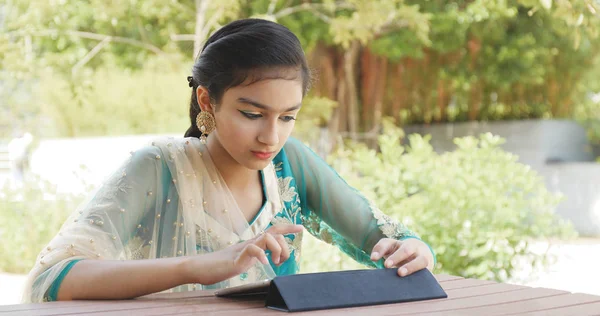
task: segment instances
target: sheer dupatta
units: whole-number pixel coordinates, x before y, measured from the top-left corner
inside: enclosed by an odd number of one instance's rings
[[[177,139],[167,138],[158,140],[136,152],[95,192],[70,216],[58,233],[40,253],[26,283],[24,297],[24,302],[40,302],[45,300],[54,283],[63,279],[65,267],[74,260],[83,259],[106,260],[131,260],[196,255],[220,250],[239,242],[253,237],[268,227],[275,214],[281,210],[282,202],[279,194],[277,177],[272,163],[262,171],[264,189],[267,201],[253,222],[248,223],[215,166],[205,146],[196,138]],[[171,291],[183,291],[207,288],[222,288],[274,277],[275,273],[270,265],[258,263],[245,274],[219,283],[207,286],[196,284],[181,285]]]

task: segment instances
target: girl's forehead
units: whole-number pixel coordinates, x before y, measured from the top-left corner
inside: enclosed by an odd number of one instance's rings
[[[278,111],[296,106],[301,103],[303,98],[302,89],[302,82],[298,80],[282,79],[264,79],[248,85],[242,85],[234,87],[226,91],[223,99],[224,103],[242,103],[252,106],[257,104],[262,105],[266,108]]]
[[[245,71],[245,80],[239,86],[247,86],[252,85],[261,81],[268,80],[282,79],[289,80],[295,80],[302,81],[302,70],[298,67],[267,67],[263,68],[259,68]]]

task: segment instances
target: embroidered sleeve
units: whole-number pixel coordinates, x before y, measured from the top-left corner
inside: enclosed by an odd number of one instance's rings
[[[293,172],[301,203],[301,212],[306,229],[313,235],[322,240],[336,246],[362,264],[373,266],[380,266],[370,261],[370,254],[372,249],[379,240],[386,237],[400,240],[419,237],[401,223],[384,214],[370,201],[349,185],[330,167],[324,161],[305,146],[296,140],[292,139],[284,147]]]

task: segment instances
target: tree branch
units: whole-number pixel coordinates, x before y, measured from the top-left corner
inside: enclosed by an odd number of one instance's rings
[[[273,15],[276,5],[278,1],[279,0],[271,0],[271,1],[268,8],[267,14],[269,15]]]
[[[207,11],[210,0],[195,0],[196,14],[196,23],[194,33],[194,43],[193,58],[197,57],[201,49],[201,44],[202,40],[200,35],[202,32],[205,25],[206,11]]]
[[[181,3],[178,1],[172,1],[171,4],[177,7],[178,7],[179,10],[183,12],[190,12],[195,11],[195,8],[189,5],[185,2]]]
[[[223,10],[219,10],[216,14],[212,15],[211,19],[210,19],[200,31],[199,36],[195,34],[171,34],[170,39],[174,41],[193,41],[197,38],[202,38],[203,42],[212,28],[216,26],[218,20],[221,16]]]
[[[217,22],[221,17],[223,13],[223,8],[220,8],[211,18],[205,25],[201,33],[203,43],[207,38],[210,31],[215,25],[216,27]]]
[[[14,31],[6,33],[9,36],[24,36],[28,35],[35,36],[55,36],[63,34],[74,36],[82,38],[90,39],[102,41],[106,39],[106,38],[110,38],[110,42],[114,42],[127,44],[148,50],[153,52],[158,55],[164,55],[165,53],[159,48],[153,45],[145,43],[135,39],[128,38],[116,36],[112,36],[101,34],[89,32],[79,31],[63,31],[48,29],[50,30],[43,30],[31,32],[32,31]]]
[[[169,38],[173,41],[194,41],[196,36],[195,34],[171,34]]]
[[[73,66],[71,71],[73,76],[83,65],[84,65],[96,55],[103,48],[108,45],[111,41],[111,37],[107,36],[85,55],[83,59],[82,59]]]
[[[317,3],[304,3],[293,7],[289,7],[285,8],[274,14],[274,18],[278,19],[285,16],[299,12],[306,11],[312,11],[316,13],[319,13],[325,16],[319,9],[325,8],[327,4]],[[339,2],[335,4],[336,10],[343,9],[351,9],[355,7],[352,4],[344,2]],[[329,17],[326,18],[330,19]]]
[[[271,0],[267,14],[272,16],[276,19],[299,12],[306,11],[311,11],[322,20],[327,23],[331,23],[331,18],[318,10],[326,7],[326,4],[316,3],[304,3],[296,6],[283,9],[274,14],[272,12],[275,8],[276,4],[279,0]],[[222,10],[215,13],[198,34],[202,34],[204,39],[208,36],[208,32],[214,27],[221,16]],[[174,41],[193,41],[202,37],[197,34],[171,34],[170,39]],[[335,4],[336,10],[345,9],[351,9],[355,7],[352,4],[344,2],[339,2]]]
[[[331,17],[328,16],[323,13],[318,11],[319,10],[314,9],[310,10],[318,17],[323,21],[326,23],[331,23]]]

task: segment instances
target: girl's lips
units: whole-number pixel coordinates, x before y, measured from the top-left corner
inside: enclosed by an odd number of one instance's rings
[[[273,152],[262,152],[252,151],[253,155],[258,158],[264,160],[271,158],[271,157],[273,154]]]

